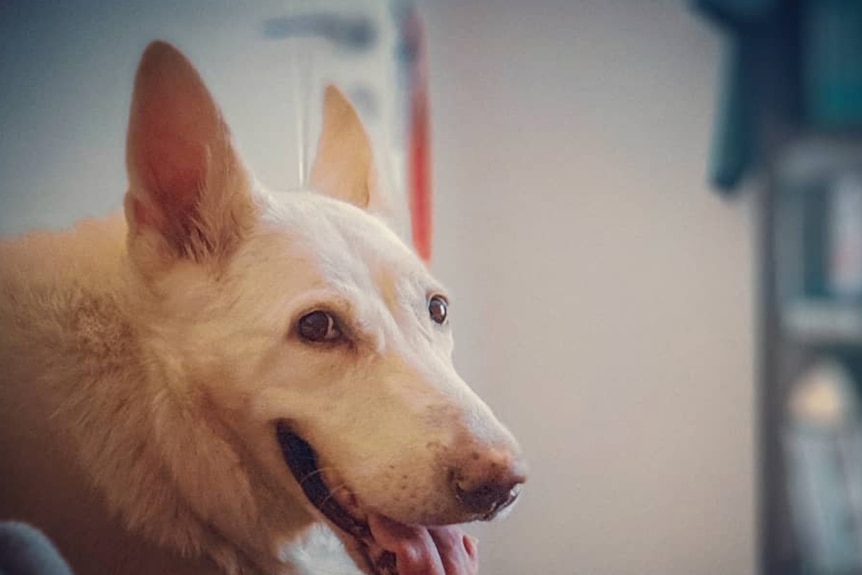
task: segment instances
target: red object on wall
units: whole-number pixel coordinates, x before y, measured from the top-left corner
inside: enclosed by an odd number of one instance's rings
[[[428,95],[427,56],[424,27],[416,9],[414,8],[407,24],[407,43],[415,50],[409,85],[411,90],[409,98],[410,105],[408,187],[413,245],[421,259],[427,263],[431,262],[433,233],[429,112]]]

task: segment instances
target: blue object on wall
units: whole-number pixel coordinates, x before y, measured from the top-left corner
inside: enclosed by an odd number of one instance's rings
[[[722,79],[709,170],[709,181],[721,191],[730,191],[739,183],[754,163],[757,135],[753,95],[757,88],[753,54],[752,37],[759,24],[763,23],[772,13],[776,7],[778,0],[694,0],[693,5],[723,29],[726,38],[723,50]]]
[[[709,181],[724,193],[733,190],[756,165],[761,149],[760,130],[764,100],[771,106],[782,101],[787,104],[783,120],[795,128],[831,131],[862,128],[862,3],[858,0],[691,0],[692,6],[720,28],[725,37],[722,77],[709,171]],[[768,67],[784,65],[792,72],[783,75]],[[764,66],[763,51],[770,51],[772,59]],[[772,89],[772,99],[760,99]],[[781,85],[777,91],[774,85],[777,77]]]
[[[716,21],[721,22],[730,27],[736,27],[760,21],[770,13],[778,5],[778,0],[694,0],[695,7]]]
[[[821,127],[842,129],[862,127],[862,3],[858,0],[807,0],[803,5],[801,32],[804,50],[802,54],[803,101],[807,122]]]

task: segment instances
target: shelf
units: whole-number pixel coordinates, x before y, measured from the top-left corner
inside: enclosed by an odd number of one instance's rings
[[[780,309],[781,326],[784,333],[789,339],[806,344],[831,344],[857,346],[862,347],[862,306],[843,302],[800,300],[783,304]]]

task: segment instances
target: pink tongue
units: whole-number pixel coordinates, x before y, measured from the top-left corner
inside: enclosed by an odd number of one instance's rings
[[[440,554],[450,552],[452,547],[446,546],[447,550],[441,550],[426,527],[420,526],[408,526],[379,515],[371,515],[368,519],[368,524],[375,541],[384,549],[394,554],[399,575],[434,574],[444,574],[444,559]],[[450,541],[461,541],[464,533],[455,526],[434,528],[436,536],[440,539],[441,534]]]

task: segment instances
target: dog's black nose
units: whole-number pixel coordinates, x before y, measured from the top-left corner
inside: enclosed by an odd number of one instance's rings
[[[504,452],[494,450],[482,454],[474,453],[468,462],[453,473],[453,485],[455,497],[468,512],[478,515],[482,519],[490,519],[514,502],[520,494],[522,484],[526,481],[526,466],[522,459]]]
[[[498,513],[513,503],[521,492],[521,484],[501,484],[489,483],[474,489],[465,491],[456,483],[455,489],[456,497],[470,512],[480,515],[482,519],[491,519]]]

